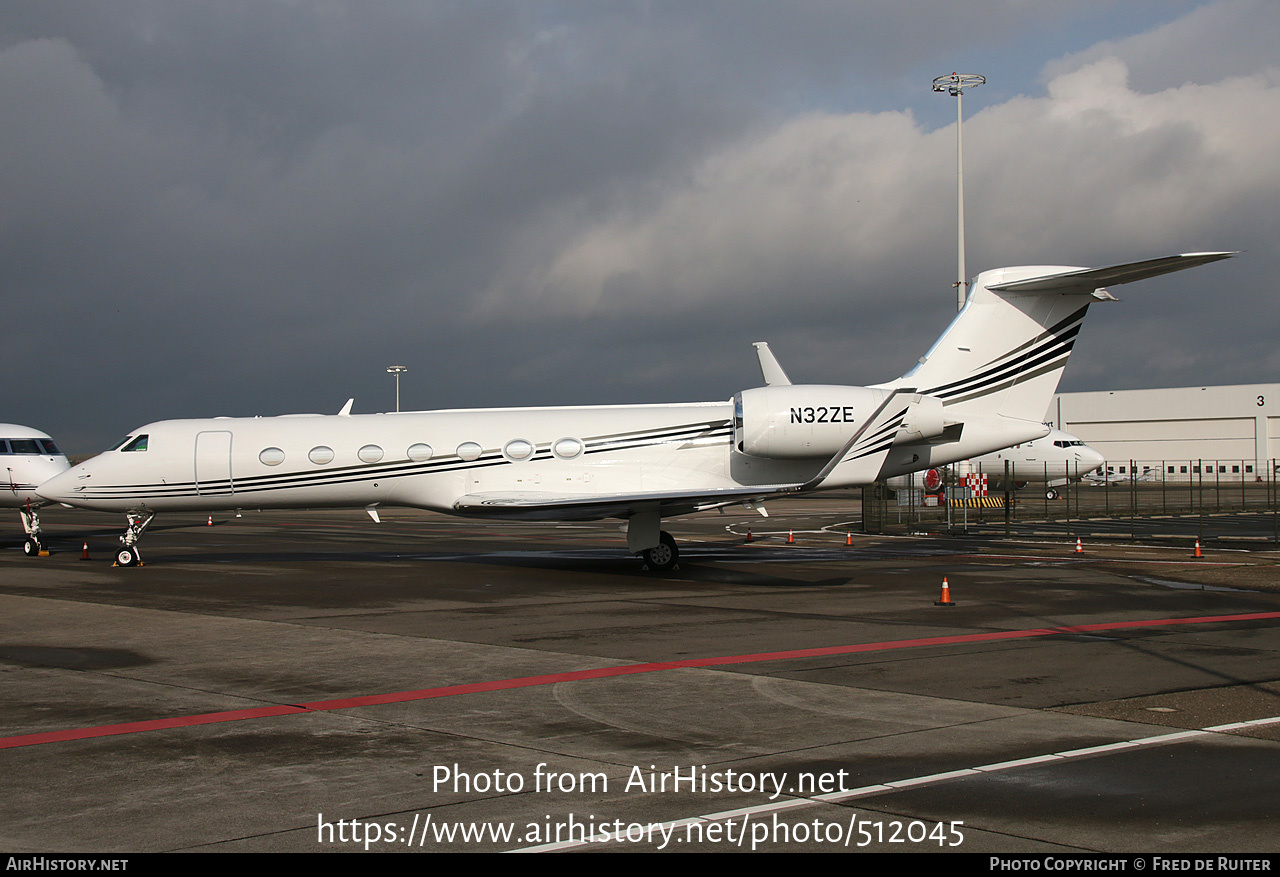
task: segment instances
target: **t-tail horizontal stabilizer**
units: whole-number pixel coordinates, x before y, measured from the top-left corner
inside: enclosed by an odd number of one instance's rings
[[[987,286],[989,290],[1001,292],[1036,293],[1090,293],[1099,288],[1133,282],[1226,259],[1238,254],[1238,251],[1181,254],[1094,269],[1080,269]]]
[[[962,311],[914,369],[884,387],[911,387],[921,393],[942,399],[951,420],[967,420],[976,417],[1001,417],[1038,422],[1050,404],[1090,304],[1113,298],[1102,288],[1137,281],[1230,258],[1233,252],[1207,252],[1176,255],[1100,268],[1041,265],[1004,267],[979,273]]]

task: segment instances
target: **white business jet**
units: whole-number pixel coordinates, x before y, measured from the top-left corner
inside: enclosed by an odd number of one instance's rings
[[[875,386],[795,385],[778,381],[742,391],[726,402],[582,407],[482,409],[351,415],[349,402],[338,415],[160,421],[133,430],[119,445],[42,485],[40,495],[68,505],[125,512],[128,521],[116,562],[125,567],[139,563],[138,540],[157,512],[246,508],[363,507],[376,519],[380,506],[405,506],[474,517],[545,520],[624,519],[629,551],[643,556],[651,569],[669,570],[679,558],[676,543],[660,526],[663,517],[737,504],[750,508],[774,496],[865,485],[888,477],[963,460],[1045,436],[1049,431],[1042,421],[1090,304],[1114,298],[1101,287],[1135,281],[1228,258],[1231,252],[1178,255],[1099,269],[1052,266],[1001,268],[978,275],[962,310],[913,370],[895,380]]]
[[[1108,467],[1106,471],[1095,472],[1085,477],[1085,481],[1096,487],[1106,487],[1133,482],[1147,482],[1156,480],[1160,470],[1148,467],[1141,473],[1128,474],[1123,472],[1117,473],[1113,467]]]
[[[23,547],[25,555],[36,556],[44,549],[38,509],[48,501],[36,493],[36,487],[70,468],[68,460],[46,433],[24,426],[13,424],[0,424],[0,478],[0,507],[19,509],[26,535]]]

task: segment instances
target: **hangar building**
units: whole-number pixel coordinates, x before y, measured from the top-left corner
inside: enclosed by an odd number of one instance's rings
[[[1076,435],[1107,458],[1108,470],[1119,474],[1164,474],[1165,480],[1190,480],[1212,476],[1217,480],[1264,480],[1280,456],[1280,383],[1063,393],[1054,396],[1045,422]]]

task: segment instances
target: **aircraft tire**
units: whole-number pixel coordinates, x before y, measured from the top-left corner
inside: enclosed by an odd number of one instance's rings
[[[1046,491],[1046,498],[1050,500],[1055,500],[1058,496],[1057,490],[1049,487]]]
[[[123,567],[131,567],[140,564],[140,557],[136,548],[129,546],[118,550],[116,558],[116,565]]]
[[[37,557],[42,547],[38,541],[32,538],[28,538],[24,541],[23,548],[24,554],[29,557]]]
[[[660,535],[660,544],[655,547],[643,550],[642,555],[652,572],[665,572],[675,568],[679,558],[679,551],[674,539],[664,530]]]

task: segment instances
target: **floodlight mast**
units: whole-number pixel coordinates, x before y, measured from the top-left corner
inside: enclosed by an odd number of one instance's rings
[[[938,77],[933,80],[933,91],[947,93],[957,98],[957,166],[958,240],[958,278],[956,284],[958,310],[963,308],[967,295],[968,284],[965,266],[963,163],[962,140],[962,96],[965,89],[985,84],[986,79],[983,75],[955,73]]]
[[[402,365],[393,365],[386,369],[387,372],[394,375],[395,380],[396,406],[396,412],[400,413],[400,378],[401,374],[407,372],[408,368]]]

